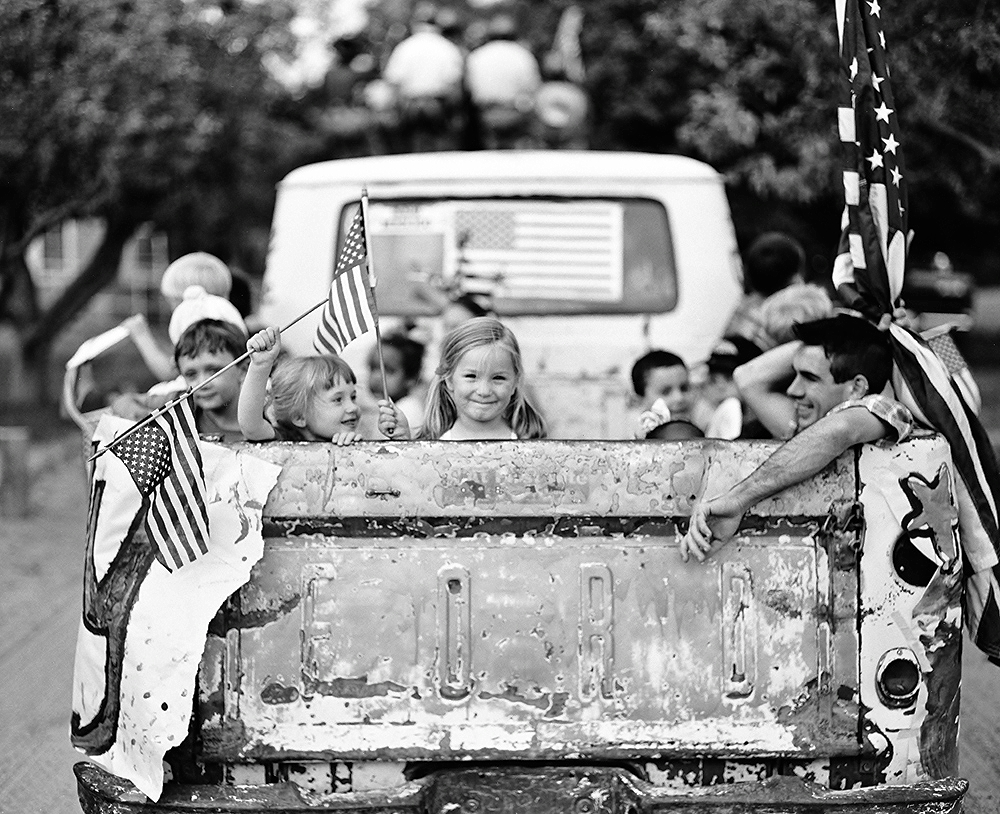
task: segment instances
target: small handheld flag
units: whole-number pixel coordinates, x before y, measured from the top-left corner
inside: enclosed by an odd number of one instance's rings
[[[159,553],[159,558],[168,570],[173,571],[193,561],[208,551],[209,528],[205,478],[195,419],[188,401],[184,400],[160,415],[118,445],[113,452],[124,464],[142,498],[146,510],[145,525],[149,539]]]
[[[337,260],[326,308],[323,312],[313,343],[317,352],[339,354],[348,343],[377,327],[377,313],[374,302],[373,286],[369,271],[369,256],[366,240],[364,209],[362,205],[355,216],[348,232],[344,245]]]

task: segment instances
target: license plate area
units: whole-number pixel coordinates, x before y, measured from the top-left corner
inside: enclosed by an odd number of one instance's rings
[[[677,527],[669,520],[619,522],[614,529],[600,518],[573,523],[573,537],[555,523],[497,533],[504,521],[492,520],[489,533],[456,524],[451,537],[384,536],[387,523],[370,524],[367,534],[273,536],[251,582],[230,606],[225,651],[225,701],[219,737],[206,737],[206,759],[240,760],[302,756],[367,760],[389,753],[396,759],[548,759],[576,755],[612,758],[665,754],[815,754],[857,749],[857,709],[830,689],[856,680],[856,642],[851,625],[830,623],[834,618],[853,619],[855,587],[850,569],[831,575],[826,552],[809,521],[750,530],[704,565],[680,562]]]

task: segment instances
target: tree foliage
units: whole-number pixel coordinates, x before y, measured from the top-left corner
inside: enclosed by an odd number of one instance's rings
[[[290,8],[281,4],[168,0],[8,0],[0,6],[0,98],[5,109],[0,126],[0,315],[21,324],[28,349],[44,353],[56,330],[115,276],[122,247],[142,222],[153,221],[162,228],[199,222],[205,228],[191,239],[204,238],[207,230],[245,221],[247,211],[267,221],[272,186],[290,142],[276,109],[283,94],[261,64],[266,54],[291,48]],[[103,243],[90,264],[46,313],[40,313],[22,255],[32,238],[68,217],[98,216],[108,224]]]

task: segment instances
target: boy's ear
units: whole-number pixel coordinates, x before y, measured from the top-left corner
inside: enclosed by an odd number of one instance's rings
[[[292,424],[297,427],[302,428],[306,427],[306,421],[305,417],[300,415],[292,419]]]

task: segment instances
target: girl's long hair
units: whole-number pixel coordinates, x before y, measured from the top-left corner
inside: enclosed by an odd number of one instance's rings
[[[525,392],[520,348],[513,332],[497,319],[489,316],[469,319],[448,333],[442,343],[440,361],[430,386],[423,424],[418,439],[437,439],[453,426],[458,416],[456,406],[446,384],[466,352],[477,347],[495,345],[510,355],[515,374],[515,386],[511,400],[504,412],[504,419],[519,439],[536,439],[546,437],[547,431],[544,418],[531,402]]]
[[[324,355],[301,357],[281,357],[271,374],[271,405],[275,423],[293,432],[302,430],[293,422],[305,417],[310,403],[317,393],[343,382],[356,384],[356,377],[350,366],[339,356]]]

